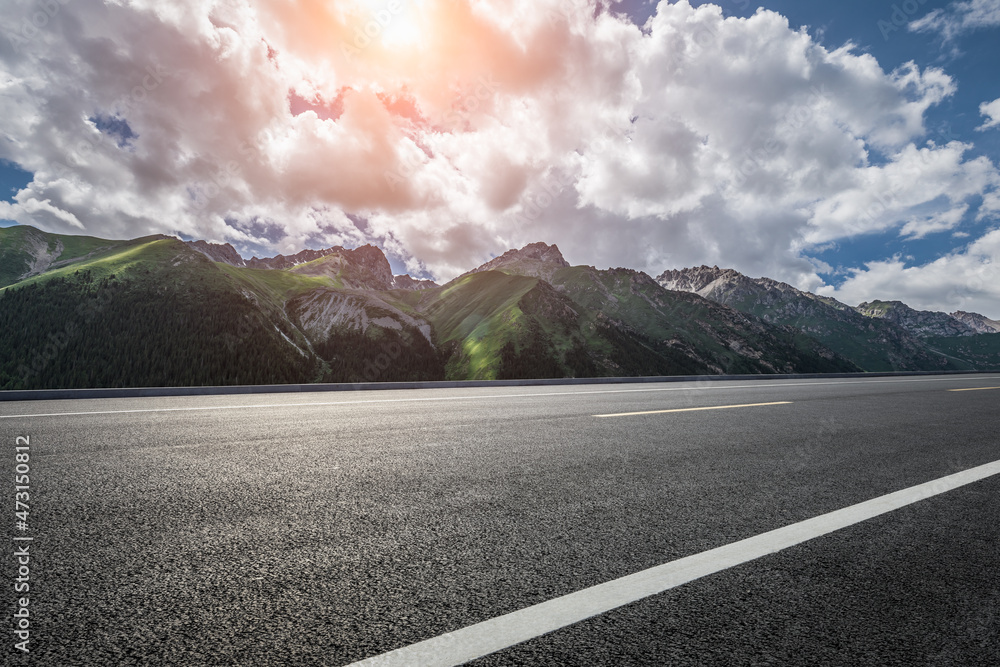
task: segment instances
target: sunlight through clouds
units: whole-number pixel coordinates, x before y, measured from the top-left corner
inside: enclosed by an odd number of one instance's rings
[[[909,62],[890,69],[855,45],[826,45],[776,12],[764,10],[742,19],[713,4],[663,1],[642,28],[617,11],[618,4],[591,0],[274,0],[67,3],[29,37],[1,39],[4,125],[0,156],[34,173],[34,179],[0,214],[44,229],[120,237],[160,232],[290,251],[311,244],[377,243],[399,255],[409,268],[445,280],[508,248],[536,241],[557,242],[574,261],[604,266],[629,264],[656,274],[669,266],[719,264],[804,285],[820,285],[818,249],[875,233],[914,239],[955,232],[995,214],[999,179],[995,163],[968,143],[931,137],[927,116],[953,99],[959,84],[943,67]],[[10,26],[29,20],[34,3],[12,0]],[[992,103],[983,107],[986,130],[997,122]]]

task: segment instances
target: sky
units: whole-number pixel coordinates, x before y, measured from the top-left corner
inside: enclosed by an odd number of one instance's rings
[[[538,241],[556,243],[571,264],[636,268],[650,273],[705,264],[773,278],[853,304],[874,299],[900,299],[916,308],[1000,315],[1000,0],[687,1],[565,0],[5,0],[0,58],[0,219],[55,232],[125,239],[156,233],[231,243],[245,256],[372,243],[384,249],[398,272],[445,281],[507,250]]]

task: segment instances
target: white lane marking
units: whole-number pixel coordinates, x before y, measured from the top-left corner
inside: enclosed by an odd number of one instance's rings
[[[952,389],[947,391],[954,392],[980,391],[987,390],[996,390],[1000,389],[1000,387],[983,387],[979,388],[972,388]]]
[[[601,584],[380,655],[353,663],[350,667],[392,667],[408,665],[427,667],[452,667],[487,655],[698,579],[788,548],[1000,473],[1000,460],[823,515]]]
[[[690,412],[720,410],[741,408],[783,405],[789,405],[793,403],[789,401],[782,401],[780,402],[775,402],[751,404],[727,405],[687,408],[667,409],[648,411],[606,414],[592,415],[596,418],[609,418],[635,416]]]
[[[690,383],[700,383],[696,379],[682,383],[689,386],[655,387],[632,389],[583,391],[539,392],[508,394],[492,394],[477,396],[454,396],[321,402],[263,404],[225,406],[196,406],[190,407],[47,413],[0,415],[0,419],[33,418],[71,416],[172,412],[252,409],[371,404],[440,401],[481,400],[507,398],[586,395],[680,391],[762,388],[892,383],[986,380],[994,381],[1000,378],[994,376],[981,378],[956,377],[946,378],[904,378],[786,383],[779,381],[750,385],[730,385],[714,386],[716,381],[708,381],[703,385],[692,387]],[[171,399],[192,398],[181,396],[164,397],[131,397],[143,399]],[[73,400],[102,400],[98,399],[68,399]],[[120,399],[103,399],[108,400],[124,400]]]

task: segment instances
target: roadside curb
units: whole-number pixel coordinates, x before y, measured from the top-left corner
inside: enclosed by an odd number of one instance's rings
[[[663,383],[672,382],[708,382],[753,380],[828,379],[962,375],[985,375],[993,373],[982,371],[929,371],[916,372],[746,375],[712,375],[609,378],[574,378],[519,380],[459,381],[334,383],[330,384],[251,385],[238,386],[204,387],[115,388],[48,390],[12,390],[0,391],[0,402],[48,400],[193,396],[336,392],[353,391],[511,387]]]

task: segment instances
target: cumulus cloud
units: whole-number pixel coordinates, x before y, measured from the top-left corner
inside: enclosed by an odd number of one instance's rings
[[[980,313],[992,318],[1000,317],[1000,232],[994,229],[961,250],[942,257],[923,266],[909,266],[900,258],[870,263],[864,269],[854,271],[851,277],[838,288],[824,287],[819,292],[853,305],[876,298],[903,301],[915,308],[951,312],[962,310]]]
[[[938,32],[947,40],[952,40],[963,33],[973,30],[1000,26],[1000,6],[993,0],[968,0],[960,2],[954,2],[944,9],[937,9],[910,24],[910,29],[919,32]]]
[[[964,218],[998,211],[997,168],[985,157],[968,158],[969,144],[928,142],[925,113],[955,92],[955,83],[943,70],[908,64],[890,72],[851,45],[829,49],[773,11],[758,11],[752,18],[725,18],[719,6],[664,1],[643,27],[615,13],[615,3],[592,0],[257,0],[175,0],[61,4],[42,26],[28,30],[36,4],[12,0],[7,40],[0,40],[0,112],[4,117],[0,155],[35,173],[35,179],[0,215],[53,230],[123,237],[162,231],[288,253],[310,245],[378,243],[416,271],[447,279],[506,249],[539,240],[558,243],[571,262],[659,270],[698,263],[715,263],[813,288],[822,285],[813,249],[839,239],[893,230],[910,239],[955,230]]]
[[[804,239],[809,243],[820,244],[838,239],[886,231],[900,226],[902,235],[911,238],[921,238],[932,232],[952,229],[962,221],[972,199],[1000,185],[1000,176],[992,162],[982,156],[968,161],[962,156],[973,146],[957,142],[952,142],[941,148],[932,144],[920,149],[911,144],[892,156],[887,164],[856,169],[849,174],[851,181],[816,206]]]
[[[994,128],[1000,127],[1000,98],[991,102],[983,103],[980,107],[980,113],[988,119],[984,124],[977,128],[978,131],[983,131]]]

